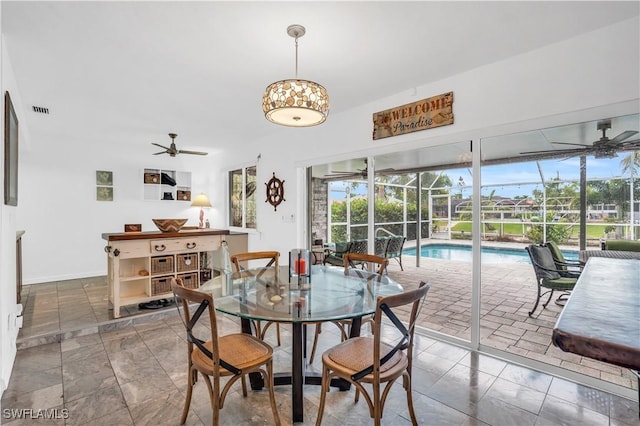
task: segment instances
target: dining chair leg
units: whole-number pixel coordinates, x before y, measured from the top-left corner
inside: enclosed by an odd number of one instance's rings
[[[209,392],[211,408],[212,408],[212,426],[219,426],[219,413],[220,409],[219,404],[220,400],[219,395],[219,379],[215,377],[213,386],[210,379],[207,375],[203,374],[204,380]]]
[[[327,368],[323,364],[321,387],[321,397],[318,409],[318,413],[316,422],[316,426],[320,426],[322,422],[322,419],[326,401],[326,395],[329,390],[329,372]]]
[[[412,421],[412,425],[417,426],[418,424],[416,419],[413,405],[411,385],[411,379],[410,375],[405,373],[403,376],[403,386],[407,394],[407,403],[411,420]]]
[[[322,327],[322,323],[316,323],[315,325],[314,342],[313,340],[312,350],[309,359],[309,364],[312,364],[316,353],[317,346],[319,335],[321,332]]]
[[[192,397],[193,386],[194,386],[196,380],[195,379],[197,373],[196,369],[189,368],[188,377],[187,394],[185,399],[185,403],[180,421],[180,425],[185,425],[188,414]]]
[[[264,379],[267,384],[268,382],[269,391],[269,395],[271,407],[273,413],[275,424],[276,426],[280,426],[281,424],[279,416],[275,399],[273,368],[273,363],[271,361],[266,364],[267,370]]]
[[[373,387],[373,398],[374,402],[373,406],[374,420],[374,426],[380,426],[381,422],[382,412],[382,401],[380,391],[380,383],[374,383],[372,387]]]
[[[246,379],[246,375],[243,374],[241,378],[242,388],[244,398],[245,397],[247,397],[247,388]]]

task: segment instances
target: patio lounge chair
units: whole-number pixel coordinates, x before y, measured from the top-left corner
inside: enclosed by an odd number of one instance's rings
[[[557,269],[561,276],[568,277],[578,278],[584,267],[585,264],[586,263],[578,260],[567,260],[558,246],[554,241],[550,241],[545,244],[550,250]]]
[[[393,259],[397,260],[399,264],[402,271],[403,271],[402,260],[402,251],[403,247],[406,237],[402,236],[395,236],[389,238],[386,248],[384,256],[387,259]]]
[[[378,256],[384,257],[387,247],[389,238],[387,237],[376,237],[375,240],[374,250],[374,254]]]
[[[349,252],[352,242],[335,242],[335,250],[329,253],[324,257],[323,264],[329,264],[335,266],[343,266],[344,262],[343,258],[345,254]]]
[[[563,305],[559,302],[563,300],[562,296],[573,289],[577,281],[577,277],[569,277],[561,275],[562,270],[558,270],[554,261],[550,248],[546,246],[534,245],[530,245],[525,248],[529,255],[535,272],[537,283],[537,297],[533,309],[528,313],[531,317],[536,310],[542,296],[549,293],[549,296],[543,306],[545,309],[553,295],[554,291],[561,291],[565,293],[556,300],[556,304]],[[542,291],[543,287],[546,291]]]

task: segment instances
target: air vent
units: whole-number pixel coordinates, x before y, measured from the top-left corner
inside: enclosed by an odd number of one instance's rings
[[[49,109],[44,107],[34,106],[32,106],[33,111],[37,113],[45,114],[49,114]]]

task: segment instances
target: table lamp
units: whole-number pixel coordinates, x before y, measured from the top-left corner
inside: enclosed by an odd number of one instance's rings
[[[212,207],[211,203],[209,199],[206,194],[202,193],[196,196],[191,205],[193,207],[200,207],[199,222],[199,228],[204,228],[204,207]]]

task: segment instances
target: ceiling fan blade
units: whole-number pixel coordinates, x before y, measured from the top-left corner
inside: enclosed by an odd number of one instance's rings
[[[151,145],[159,146],[159,147],[167,150],[167,151],[170,149],[163,145],[158,144],[160,143],[151,142]]]
[[[180,154],[184,154],[201,155],[208,155],[208,153],[207,152],[203,152],[186,150],[178,150],[179,155]]]
[[[636,139],[634,140],[626,141],[622,142],[622,146],[626,149],[633,148],[631,147],[636,147],[640,148],[640,139]]]
[[[556,153],[560,154],[569,151],[574,151],[574,150],[578,151],[582,151],[583,150],[571,149],[572,150],[566,149],[568,150],[548,150],[536,151],[532,151],[520,152],[519,154],[523,155],[532,154],[539,154]]]
[[[359,174],[359,172],[349,172],[343,171],[345,172],[339,171],[334,171],[326,174],[327,175],[335,176],[342,175],[348,175]]]
[[[611,142],[620,142],[638,133],[637,131],[628,130],[621,133],[612,139],[611,138]]]
[[[155,153],[152,155],[158,155],[167,153],[169,151],[163,151]]]
[[[586,147],[584,148],[591,147],[588,145],[573,143],[555,142],[550,142],[553,144],[564,145],[578,146],[581,147]]]

